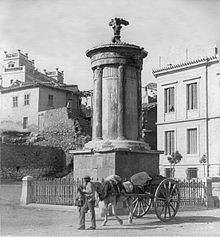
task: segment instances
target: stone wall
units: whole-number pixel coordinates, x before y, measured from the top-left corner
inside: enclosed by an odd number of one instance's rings
[[[30,175],[34,177],[38,177],[46,174],[53,171],[60,172],[64,169],[66,165],[65,154],[62,149],[58,148],[50,147],[38,146],[24,145],[20,145],[6,144],[0,143],[1,170],[1,175],[0,173],[1,178],[13,178],[20,179],[26,175]]]
[[[41,119],[41,135],[45,138],[41,141],[34,144],[45,146],[61,147],[66,153],[70,149],[82,149],[85,143],[90,140],[91,130],[91,124],[87,121],[80,117],[72,117],[73,115],[69,113],[66,107],[62,108],[54,109],[40,113]]]

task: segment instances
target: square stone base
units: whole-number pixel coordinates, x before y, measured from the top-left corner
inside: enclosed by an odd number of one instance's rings
[[[151,175],[155,175],[159,174],[159,154],[162,152],[154,151],[127,151],[119,150],[96,152],[85,151],[80,151],[74,152],[74,178],[82,178],[86,175],[91,176],[94,181],[99,180],[106,177],[110,175],[116,174],[120,176],[124,180],[129,178],[136,173],[144,171]]]

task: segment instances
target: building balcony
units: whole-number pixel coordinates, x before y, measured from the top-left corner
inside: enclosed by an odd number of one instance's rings
[[[16,71],[20,71],[24,70],[24,66],[18,66],[20,67],[16,67],[6,68],[3,70],[6,72]]]

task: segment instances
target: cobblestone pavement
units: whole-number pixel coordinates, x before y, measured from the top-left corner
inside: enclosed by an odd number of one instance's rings
[[[163,223],[157,219],[154,213],[148,214],[144,217],[139,219],[134,219],[133,225],[128,223],[125,216],[121,216],[124,222],[124,225],[120,226],[113,216],[110,219],[106,227],[101,226],[102,219],[98,218],[97,221],[97,230],[92,231],[86,230],[81,231],[77,230],[78,225],[78,213],[76,208],[57,207],[47,206],[33,206],[23,207],[19,205],[19,200],[21,192],[21,185],[17,184],[3,185],[2,183],[0,192],[1,232],[1,236],[179,236],[183,235],[190,236],[220,236],[220,209],[187,210],[187,211],[180,210],[174,220],[168,223]],[[90,223],[89,220],[90,216],[88,213],[86,223],[88,228]]]

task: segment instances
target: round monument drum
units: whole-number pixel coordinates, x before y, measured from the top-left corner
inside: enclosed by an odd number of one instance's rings
[[[140,126],[141,112],[141,74],[143,59],[147,56],[147,52],[142,48],[138,46],[120,42],[107,44],[92,48],[85,53],[91,60],[91,64],[93,72],[93,126],[92,141],[85,145],[88,148],[102,148],[108,146],[115,148],[119,148],[144,147],[148,149],[150,147],[145,143],[139,141],[141,130]]]

